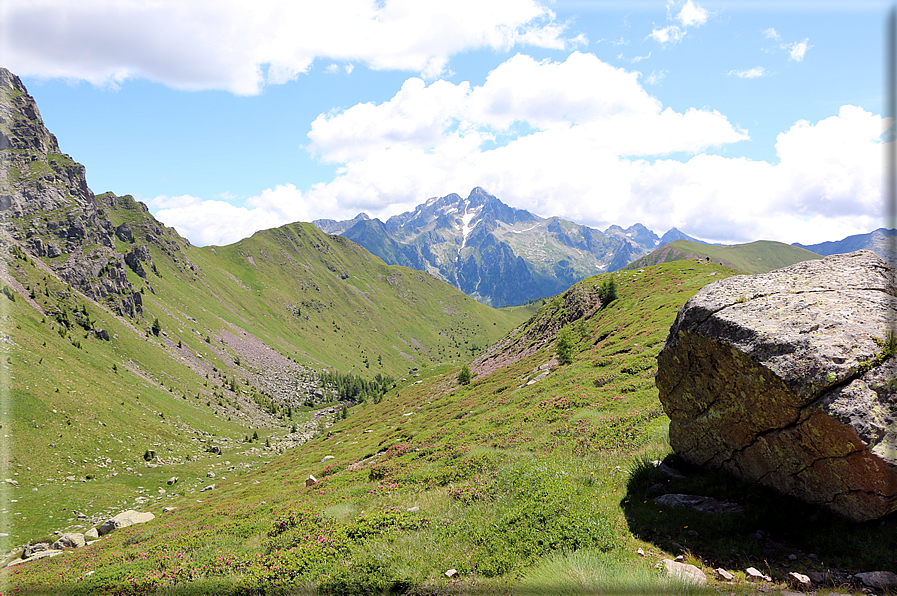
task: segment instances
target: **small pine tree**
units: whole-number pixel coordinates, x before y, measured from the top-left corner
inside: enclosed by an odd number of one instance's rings
[[[463,364],[462,368],[457,377],[459,384],[464,385],[470,384],[472,376],[468,364]]]
[[[341,419],[346,419],[348,415],[348,409],[346,405],[344,404],[342,408],[341,413],[340,415]]]
[[[160,322],[156,317],[152,326],[151,330],[153,334],[154,335],[158,337],[160,334],[162,328]]]
[[[602,282],[598,289],[598,296],[601,303],[601,308],[603,308],[613,301],[617,299],[617,291],[615,282],[612,276]]]
[[[573,363],[573,352],[574,342],[573,331],[569,325],[565,325],[558,334],[557,342],[555,347],[558,359],[561,364],[567,365]]]
[[[269,448],[271,447],[270,443],[269,438],[266,438],[265,448]]]
[[[258,437],[257,431],[254,431],[252,438],[253,441],[258,441],[259,439],[259,435]]]

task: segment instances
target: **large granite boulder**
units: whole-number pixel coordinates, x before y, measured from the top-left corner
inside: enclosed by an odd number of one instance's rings
[[[811,503],[820,504],[856,521],[871,520],[897,510],[897,359],[886,349],[889,330],[897,318],[897,302],[893,274],[882,260],[868,250],[796,264],[767,274],[731,277],[706,286],[682,307],[658,358],[657,386],[662,404],[671,421],[669,435],[672,448],[690,463],[710,468],[721,468],[745,480],[756,481]]]
[[[134,510],[127,510],[103,522],[97,529],[99,536],[103,536],[115,530],[137,524],[145,523],[154,519],[154,514],[147,512],[138,512]]]

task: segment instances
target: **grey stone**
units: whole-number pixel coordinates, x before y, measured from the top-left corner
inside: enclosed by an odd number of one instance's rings
[[[755,568],[753,567],[749,567],[745,570],[746,580],[754,582],[758,582],[762,581],[771,582],[772,580],[770,576],[764,574]]]
[[[893,590],[897,589],[897,574],[887,571],[873,571],[871,572],[857,573],[855,577],[859,579],[866,585],[873,588],[881,590]]]
[[[797,588],[806,589],[810,588],[812,585],[810,578],[806,575],[800,573],[794,572],[789,572],[788,577],[790,585]]]
[[[81,533],[67,533],[53,543],[52,548],[56,550],[60,550],[66,548],[77,548],[85,546],[85,536]]]
[[[711,497],[695,495],[668,493],[660,496],[654,499],[655,503],[666,506],[680,508],[686,508],[705,513],[718,514],[731,514],[742,513],[745,509],[736,503],[720,501]]]
[[[50,549],[35,553],[31,556],[27,558],[23,558],[14,560],[6,564],[8,567],[40,559],[45,558],[53,557],[63,553],[63,550],[58,550]]]
[[[657,384],[660,400],[670,420],[669,440],[674,450],[689,463],[706,468],[721,468],[744,480],[755,481],[811,503],[825,506],[855,521],[871,520],[897,510],[897,387],[888,381],[897,375],[897,358],[884,356],[882,345],[890,318],[897,313],[897,291],[886,263],[868,250],[804,262],[765,274],[727,278],[707,285],[682,307],[658,358]]]
[[[319,481],[313,476],[309,475],[307,479],[305,481],[305,486],[308,487],[318,484]]]
[[[89,528],[84,534],[85,540],[95,540],[99,538],[99,534],[97,528]]]
[[[167,485],[171,486],[175,484],[179,481],[179,477],[174,476],[167,480],[166,483]]]
[[[445,576],[450,577],[448,578],[454,577],[458,573],[456,569],[452,568],[453,569],[450,569],[445,572]]]
[[[147,512],[138,512],[134,510],[127,510],[107,520],[97,528],[98,534],[101,536],[105,535],[114,530],[133,525],[150,521],[155,518],[154,514]]]
[[[668,576],[676,578],[684,582],[696,585],[705,585],[708,581],[703,571],[693,565],[675,561],[668,559],[663,559],[662,563],[665,571]]]
[[[34,556],[35,554],[49,550],[50,550],[50,543],[43,542],[30,545],[26,545],[23,550],[22,558],[29,558]]]
[[[216,487],[216,483],[215,485],[214,483],[207,486],[200,490],[200,492],[205,492],[210,490],[214,490]]]
[[[719,580],[729,582],[734,581],[734,575],[728,571],[722,568],[718,568],[713,571]]]

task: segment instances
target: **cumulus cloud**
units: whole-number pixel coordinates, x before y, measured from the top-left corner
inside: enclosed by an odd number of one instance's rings
[[[691,0],[687,1],[673,18],[671,15],[674,3],[670,1],[667,2],[668,17],[679,22],[679,25],[669,25],[665,27],[655,27],[648,37],[663,45],[677,43],[683,39],[686,34],[689,27],[700,27],[706,23],[710,15],[708,11]]]
[[[661,44],[676,43],[683,38],[685,34],[685,30],[675,25],[671,25],[663,28],[655,28],[648,36]]]
[[[692,0],[688,0],[675,18],[679,20],[683,27],[696,26],[701,26],[707,22],[709,15],[708,11],[694,3]]]
[[[794,61],[801,62],[805,56],[807,51],[812,47],[808,43],[808,38],[800,42],[795,42],[784,47],[789,51],[789,58]]]
[[[743,70],[733,70],[729,71],[728,75],[730,76],[734,75],[740,78],[746,78],[750,79],[762,77],[767,75],[765,68],[760,66],[749,69]]]
[[[482,186],[506,202],[544,216],[557,215],[601,229],[640,222],[662,234],[673,225],[689,234],[712,241],[752,241],[758,239],[813,243],[868,231],[881,225],[882,118],[855,106],[843,106],[837,114],[817,122],[799,121],[776,139],[777,163],[709,153],[749,137],[723,115],[710,109],[672,110],[643,89],[639,73],[613,67],[590,54],[573,53],[563,62],[541,61],[517,54],[490,73],[482,85],[409,78],[389,101],[362,104],[319,116],[311,126],[309,149],[322,160],[338,165],[336,177],[301,191],[290,185],[269,189],[237,208],[228,201],[204,201],[191,197],[159,197],[150,203],[161,219],[198,244],[230,243],[259,229],[322,217],[349,218],[361,211],[383,218],[410,209],[429,198]]]
[[[881,118],[857,107],[844,106],[838,114],[816,123],[798,122],[777,138],[778,163],[706,154],[706,150],[748,138],[717,111],[690,109],[680,113],[664,107],[640,87],[636,74],[613,68],[588,55],[577,55],[562,63],[538,62],[522,55],[492,74],[480,88],[441,82],[443,104],[430,97],[435,85],[409,81],[389,103],[359,105],[342,112],[320,117],[312,128],[312,145],[324,157],[344,159],[337,179],[308,192],[310,200],[339,206],[342,212],[366,211],[386,215],[406,210],[432,196],[466,192],[479,184],[512,205],[543,215],[558,215],[602,229],[609,225],[640,222],[661,233],[674,226],[711,241],[751,241],[761,238],[790,242],[813,243],[872,230],[881,223]],[[370,131],[364,152],[343,153],[350,131]],[[592,92],[562,85],[566,77],[595,81]],[[525,125],[524,132],[494,146],[487,141]],[[663,158],[675,152],[693,153],[692,158]]]
[[[238,207],[225,200],[205,200],[187,195],[172,197],[160,196],[148,201],[148,205],[156,211],[155,216],[169,226],[173,227],[183,236],[198,245],[226,245],[247,237],[259,230],[273,228],[289,223],[308,220],[310,212],[307,202],[300,191],[291,183],[266,190],[259,195],[248,199],[243,206]]]
[[[465,50],[480,48],[503,50],[525,45],[559,49],[585,42],[583,38],[564,39],[565,24],[556,22],[554,13],[535,0],[456,0],[450,3],[409,0],[335,0],[328,2],[282,2],[278,0],[259,0],[249,3],[233,0],[159,0],[152,2],[121,2],[117,0],[38,0],[4,4],[0,53],[0,63],[22,76],[78,78],[99,85],[114,85],[130,78],[142,77],[180,89],[224,89],[241,95],[258,93],[265,84],[282,84],[307,71],[318,58],[341,62],[364,63],[373,68],[417,71],[430,80],[445,72],[450,57]]]
[[[392,99],[381,104],[359,104],[341,112],[319,116],[311,125],[309,148],[327,161],[342,162],[368,158],[373,152],[389,149],[405,148],[432,151],[456,140],[478,145],[508,132],[516,125],[524,125],[538,132],[558,129],[568,135],[587,135],[590,144],[606,147],[617,155],[654,155],[678,151],[698,151],[704,148],[745,139],[747,135],[732,128],[726,118],[717,112],[692,109],[680,114],[666,109],[638,84],[639,73],[616,68],[591,55],[576,52],[570,55],[565,62],[537,61],[526,55],[516,55],[491,72],[482,86],[471,88],[469,84],[440,81],[428,85],[420,79],[409,79]]]

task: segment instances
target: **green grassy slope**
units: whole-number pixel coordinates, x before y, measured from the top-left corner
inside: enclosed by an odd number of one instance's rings
[[[641,542],[629,532],[622,510],[628,471],[637,459],[664,455],[666,427],[653,384],[654,361],[679,306],[702,285],[733,272],[710,263],[689,271],[676,262],[638,273],[616,273],[620,298],[599,311],[596,286],[600,278],[591,278],[545,304],[529,323],[473,364],[474,381],[466,387],[457,386],[457,366],[444,365],[401,383],[378,403],[365,403],[320,437],[237,479],[222,481],[216,490],[174,501],[179,509],[145,526],[122,530],[86,550],[9,572],[14,586],[97,591],[134,586],[140,589],[179,584],[182,580],[217,593],[318,581],[367,586],[430,586],[434,591],[456,582],[476,589],[539,583],[549,571],[531,566],[544,557],[573,547],[612,566],[622,561],[641,568],[632,553]],[[563,324],[569,324],[576,336],[575,363],[561,367],[554,358],[553,337]],[[59,583],[59,564],[65,564],[67,577],[85,578]],[[323,481],[311,489],[303,485],[309,473]],[[460,576],[450,581],[442,573],[454,567]]]
[[[56,277],[47,266],[52,259],[34,257],[17,248],[9,252],[1,275],[13,299],[0,296],[6,311],[2,352],[4,406],[0,420],[9,450],[0,470],[2,506],[0,546],[7,549],[64,528],[75,528],[130,507],[165,501],[212,481],[205,476],[212,468],[229,476],[255,466],[316,430],[309,410],[332,406],[326,387],[316,399],[299,385],[320,386],[319,371],[350,372],[368,381],[378,374],[399,378],[413,369],[469,358],[529,315],[524,309],[495,310],[480,304],[429,275],[400,267],[390,267],[346,239],[326,235],[307,223],[262,232],[233,246],[198,249],[161,224],[129,197],[117,197],[108,211],[114,227],[128,222],[136,241],[113,240],[121,254],[145,243],[152,260],[144,263],[145,279],[128,268],[129,281],[142,293],[143,315],[133,318],[117,316],[106,303],[94,302]],[[152,449],[158,457],[148,466],[142,455]],[[182,478],[174,488],[159,483],[174,476]],[[221,457],[205,450],[214,444],[225,452]],[[156,319],[162,329],[157,337],[151,330]],[[260,442],[242,443],[257,432]],[[90,519],[80,521],[73,512],[86,513]],[[109,341],[97,337],[99,329],[108,333]],[[267,438],[272,448],[261,448]]]
[[[191,319],[213,332],[239,327],[299,362],[319,368],[323,366],[346,372],[399,375],[416,366],[427,366],[457,358],[469,358],[520,321],[520,315],[488,308],[427,274],[402,267],[388,265],[344,237],[326,235],[311,224],[294,224],[260,232],[230,246],[196,248],[177,238],[167,246],[149,244],[155,262],[164,263],[171,274],[148,278],[171,316],[171,324],[187,325]],[[115,224],[129,220],[139,229],[159,228],[152,216],[140,210],[122,210],[111,215]]]
[[[772,241],[758,241],[745,244],[726,246],[709,245],[683,240],[676,240],[629,264],[622,269],[630,270],[656,264],[688,259],[711,260],[750,274],[763,273],[809,259],[818,259],[823,257],[802,248]]]
[[[324,594],[477,592],[515,594],[651,593],[680,594],[708,593],[659,576],[653,568],[658,559],[679,554],[708,572],[719,566],[736,572],[737,584],[712,584],[728,593],[755,593],[755,586],[744,581],[743,568],[759,567],[785,589],[788,571],[895,569],[890,553],[897,538],[897,520],[889,518],[870,524],[849,524],[826,513],[717,474],[688,470],[669,453],[666,422],[653,385],[656,358],[679,307],[704,284],[737,273],[713,263],[673,263],[590,278],[546,303],[534,317],[472,363],[474,378],[468,386],[458,386],[458,366],[440,366],[401,383],[378,403],[364,403],[324,434],[240,477],[221,480],[216,490],[175,500],[178,510],[163,514],[158,503],[147,507],[160,516],[151,523],[120,530],[86,549],[8,570],[1,577],[12,589],[58,593]],[[735,500],[745,506],[746,512],[729,517],[665,508],[651,499],[662,492],[685,492]],[[557,364],[555,340],[564,327],[573,339],[572,364]],[[603,308],[597,300],[598,285],[610,275],[616,282],[619,298]],[[685,478],[672,480],[647,462],[662,459],[681,469]],[[310,473],[321,482],[306,488]]]

